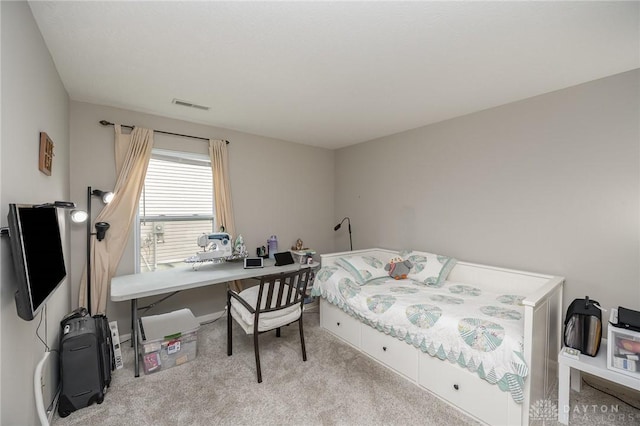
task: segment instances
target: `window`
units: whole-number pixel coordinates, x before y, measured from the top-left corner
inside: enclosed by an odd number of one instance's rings
[[[214,204],[212,175],[209,157],[205,155],[154,149],[150,160],[144,185],[139,202],[137,243],[139,272],[146,272],[169,268],[198,252],[197,237],[203,233],[211,233],[214,229]]]

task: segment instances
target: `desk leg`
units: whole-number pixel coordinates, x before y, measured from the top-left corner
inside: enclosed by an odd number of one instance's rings
[[[568,426],[568,420],[570,408],[569,405],[570,387],[570,382],[571,368],[568,366],[561,363],[559,365],[559,370],[558,407],[558,421],[563,424]]]
[[[138,332],[137,321],[138,323],[137,312],[137,299],[131,299],[131,311],[132,325],[132,341],[134,349],[134,371],[135,377],[139,377],[139,353]]]
[[[134,308],[133,299],[131,302],[131,313],[130,318],[131,316],[131,321],[130,326],[131,336],[133,336],[134,330]],[[134,344],[133,345],[134,341],[131,337],[130,346],[131,347],[133,348]]]

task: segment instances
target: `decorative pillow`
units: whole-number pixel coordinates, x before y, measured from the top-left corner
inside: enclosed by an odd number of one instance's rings
[[[403,258],[413,263],[413,266],[408,274],[408,278],[428,286],[438,286],[446,279],[456,263],[456,259],[450,257],[438,255],[430,253],[413,251],[414,252],[403,252]]]
[[[383,277],[388,275],[384,268],[385,263],[373,256],[367,255],[355,255],[353,256],[346,256],[336,260],[335,264],[339,266],[351,274],[357,283],[361,285],[372,279]]]

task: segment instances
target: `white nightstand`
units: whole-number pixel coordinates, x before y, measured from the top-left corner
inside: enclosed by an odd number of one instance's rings
[[[570,388],[576,391],[580,392],[581,388],[581,372],[585,372],[609,381],[640,391],[640,380],[625,374],[619,373],[611,369],[607,368],[607,340],[603,339],[596,358],[581,354],[578,359],[572,358],[564,355],[562,351],[558,354],[559,374],[558,403],[558,421],[563,424],[567,425],[570,409],[569,400]]]

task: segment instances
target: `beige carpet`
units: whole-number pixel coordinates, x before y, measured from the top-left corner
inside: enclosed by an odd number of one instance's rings
[[[133,377],[132,348],[123,344],[125,368],[114,372],[112,382],[103,404],[86,407],[65,418],[54,417],[54,425],[248,425],[467,425],[478,423],[404,379],[320,329],[318,313],[305,313],[305,336],[307,345],[308,361],[302,363],[297,326],[286,327],[278,340],[273,333],[260,335],[263,383],[257,384],[252,341],[250,337],[240,333],[240,328],[234,323],[234,355],[226,356],[226,317],[200,328],[198,339],[198,355],[194,361],[146,376]],[[623,410],[622,403],[585,386],[582,393],[572,393],[571,403],[600,404],[619,404],[622,413],[633,417],[618,416],[620,422],[594,414],[572,419],[571,424],[634,424],[634,418],[640,423],[640,414],[632,409]]]

